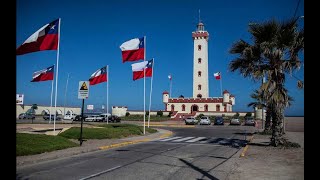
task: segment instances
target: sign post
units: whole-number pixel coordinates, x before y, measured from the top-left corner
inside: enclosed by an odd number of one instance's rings
[[[84,99],[87,99],[89,95],[89,81],[79,81],[78,95],[78,99],[82,99],[82,103],[81,118],[81,125],[80,136],[79,140],[80,142],[80,146],[81,146],[83,141],[85,141],[82,138],[83,117],[84,103]]]

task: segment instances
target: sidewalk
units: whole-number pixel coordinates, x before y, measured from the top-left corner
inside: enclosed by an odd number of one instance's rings
[[[246,152],[244,157],[240,157],[235,163],[234,169],[232,170],[227,179],[233,180],[254,179],[281,179],[279,180],[288,179],[295,179],[299,180],[304,179],[304,132],[286,132],[285,137],[291,142],[295,142],[299,144],[302,148],[285,148],[273,147],[267,146],[270,141],[270,135],[261,135],[255,134],[252,140],[249,144]]]

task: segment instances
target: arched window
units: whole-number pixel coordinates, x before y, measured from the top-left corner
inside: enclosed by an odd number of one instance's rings
[[[198,64],[201,64],[201,58],[198,58]]]
[[[174,105],[172,103],[171,107],[171,111],[174,111]]]
[[[204,111],[208,111],[208,105],[206,105],[208,104],[204,105]]]
[[[202,95],[200,94],[197,95],[198,98],[202,98]]]
[[[198,71],[198,77],[201,77],[201,71]]]
[[[201,45],[198,45],[198,51],[201,51]]]
[[[185,105],[183,103],[182,107],[182,111],[185,111]]]
[[[216,111],[220,111],[220,105],[216,105]]]
[[[201,85],[199,84],[198,86],[198,90],[201,90]]]

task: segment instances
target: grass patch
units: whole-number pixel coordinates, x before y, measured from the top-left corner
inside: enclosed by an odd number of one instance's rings
[[[17,133],[16,136],[16,156],[30,155],[43,153],[46,152],[68,148],[77,146],[79,145],[63,137],[57,136],[52,136],[39,134],[35,134]]]
[[[101,128],[83,128],[82,135],[83,139],[111,139],[122,138],[127,137],[133,135],[142,135],[143,133],[143,127],[131,124],[103,124],[98,126]],[[59,134],[59,136],[61,136],[70,139],[78,139],[80,135],[80,128],[78,127],[73,127]],[[153,133],[158,131],[150,128],[146,128],[146,132]]]

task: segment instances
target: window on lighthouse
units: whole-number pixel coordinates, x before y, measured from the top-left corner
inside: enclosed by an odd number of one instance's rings
[[[201,58],[198,58],[198,64],[201,64]]]
[[[198,98],[202,98],[202,95],[200,94],[197,95]]]
[[[198,85],[198,90],[201,90],[201,85]]]
[[[182,107],[182,111],[185,111],[185,105],[183,103]]]
[[[198,71],[198,77],[201,77],[201,71]]]
[[[198,45],[198,51],[201,51],[201,45]]]

